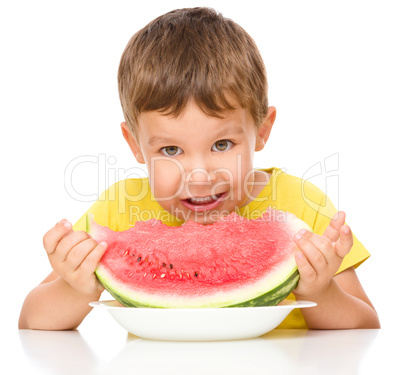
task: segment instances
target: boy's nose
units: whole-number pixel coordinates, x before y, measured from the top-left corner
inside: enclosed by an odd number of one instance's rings
[[[187,182],[197,183],[208,183],[212,182],[216,180],[216,174],[212,171],[202,167],[196,167],[187,171],[187,175],[186,178]]]

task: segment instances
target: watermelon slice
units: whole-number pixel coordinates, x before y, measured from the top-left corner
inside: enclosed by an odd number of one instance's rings
[[[299,275],[294,257],[297,248],[292,237],[302,228],[310,229],[308,225],[291,213],[269,209],[260,218],[250,220],[233,213],[210,225],[204,225],[189,221],[178,227],[170,227],[155,219],[137,223],[129,230],[117,232],[97,224],[91,215],[87,215],[87,231],[97,241],[107,241],[108,247],[95,272],[102,285],[123,305],[136,307],[183,308],[267,306],[276,305],[289,295],[298,283]]]

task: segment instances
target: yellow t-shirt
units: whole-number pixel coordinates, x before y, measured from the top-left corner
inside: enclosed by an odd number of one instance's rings
[[[319,189],[308,181],[289,175],[278,168],[262,169],[271,175],[269,182],[252,202],[240,208],[237,212],[241,216],[253,219],[261,216],[268,207],[293,213],[311,227],[314,233],[323,234],[337,210],[327,196]],[[170,226],[182,225],[183,221],[170,214],[160,206],[151,193],[148,178],[121,180],[105,191],[100,197],[89,209],[87,213],[92,213],[96,222],[103,226],[107,226],[113,230],[118,231],[128,230],[137,221],[144,221],[153,218],[158,219]],[[371,255],[354,235],[354,243],[351,250],[344,259],[338,273],[350,267],[357,267]],[[300,309],[294,309],[278,328],[307,328],[306,324],[302,315]],[[74,230],[85,230],[85,222],[86,213],[74,224]],[[292,293],[288,298],[295,299]]]

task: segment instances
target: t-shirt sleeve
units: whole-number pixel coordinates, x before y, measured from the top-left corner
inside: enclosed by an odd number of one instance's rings
[[[351,228],[353,237],[353,244],[352,248],[349,253],[345,256],[339,269],[336,273],[339,273],[348,268],[351,267],[357,268],[361,264],[370,257],[370,253],[357,238],[353,232],[353,228]],[[323,193],[324,195],[317,209],[317,213],[313,227],[313,232],[322,235],[329,224],[332,218],[337,212],[337,210],[329,198]]]

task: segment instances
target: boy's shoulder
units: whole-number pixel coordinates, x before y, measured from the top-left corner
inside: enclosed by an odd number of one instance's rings
[[[99,196],[99,200],[113,200],[117,197],[131,198],[135,199],[139,196],[144,196],[150,193],[149,181],[148,177],[139,177],[137,178],[129,178],[120,180],[111,185]]]
[[[158,205],[152,195],[150,188],[148,177],[141,178],[129,178],[117,181],[111,185],[99,195],[99,198],[95,201],[84,215],[78,220],[74,226],[74,230],[85,230],[85,218],[87,213],[92,214],[96,222],[103,226],[107,226],[113,230],[124,230],[129,228],[133,218],[136,213],[145,209],[150,213],[158,209]]]
[[[306,179],[287,173],[286,169],[276,168],[278,167],[273,167],[268,169],[264,169],[264,171],[268,172],[271,176],[269,183],[271,186],[272,194],[290,195],[294,198],[298,197],[307,197],[315,201],[324,199],[325,193],[318,187]]]
[[[262,211],[269,207],[284,211],[291,212],[301,219],[307,222],[311,227],[317,224],[317,220],[322,222],[322,226],[328,225],[331,219],[337,210],[327,195],[318,187],[306,179],[289,174],[283,169],[277,168],[262,169],[271,175],[267,186],[263,189],[262,193],[253,204],[252,209],[257,208]]]

